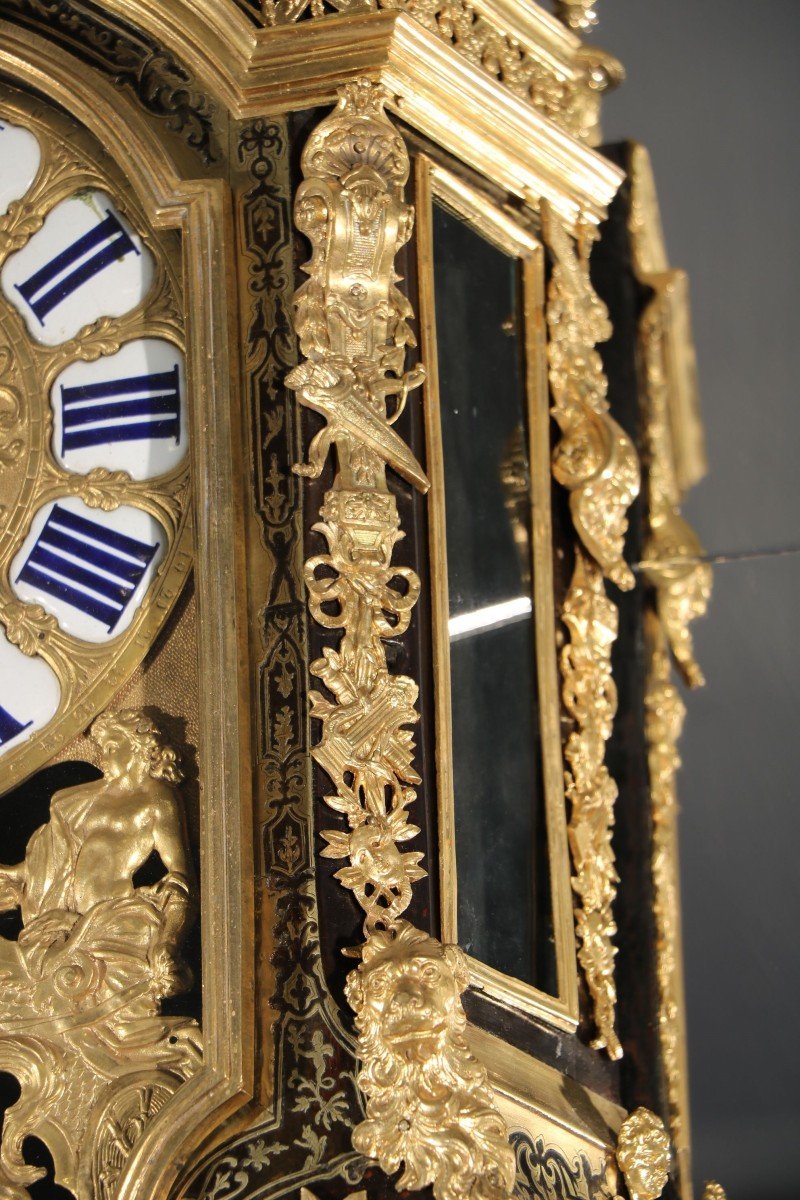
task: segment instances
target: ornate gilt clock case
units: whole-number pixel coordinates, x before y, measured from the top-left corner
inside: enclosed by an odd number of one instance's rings
[[[637,145],[600,147],[599,101],[623,76],[615,59],[580,40],[596,19],[590,4],[392,2],[3,0],[0,27],[0,855],[0,1067],[5,1113],[0,1154],[0,1198],[103,1200],[387,1197],[416,1190],[443,1200],[691,1197],[676,838],[676,747],[684,712],[672,668],[700,684],[688,625],[707,605],[711,579],[679,504],[705,467],[695,392],[686,277],[667,263],[647,153]]]

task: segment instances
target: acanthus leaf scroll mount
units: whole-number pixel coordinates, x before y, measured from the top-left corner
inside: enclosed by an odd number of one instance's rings
[[[561,654],[564,708],[575,723],[565,745],[565,793],[571,809],[568,832],[573,865],[573,889],[578,899],[576,930],[580,944],[578,956],[593,1003],[597,1033],[591,1044],[617,1060],[623,1053],[615,1028],[616,994],[613,904],[618,880],[612,843],[617,786],[604,760],[618,702],[611,667],[611,651],[618,632],[618,608],[605,592],[604,575],[625,591],[634,586],[634,576],[622,557],[628,509],[640,490],[640,466],[633,441],[610,415],[606,379],[596,343],[609,339],[611,328],[606,307],[594,291],[589,274],[589,250],[595,233],[582,221],[574,240],[547,203],[542,201],[543,232],[554,261],[547,303],[549,377],[553,401],[552,414],[563,436],[553,451],[553,476],[569,493],[571,514],[577,537],[574,574],[563,605],[562,620],[571,635]]]

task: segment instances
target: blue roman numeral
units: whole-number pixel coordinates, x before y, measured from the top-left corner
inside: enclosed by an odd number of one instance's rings
[[[63,435],[62,453],[94,445],[149,438],[174,438],[177,444],[180,438],[179,370],[177,363],[171,370],[72,387],[61,386]]]
[[[49,516],[27,560],[17,578],[81,611],[105,625],[109,632],[114,629],[158,548],[116,531],[55,505]]]
[[[7,743],[32,724],[30,720],[23,724],[18,721],[6,710],[0,706],[0,746]]]
[[[43,326],[47,315],[67,297],[113,262],[132,252],[140,253],[127,232],[114,214],[106,210],[106,218],[74,242],[31,276],[26,282],[15,286]]]

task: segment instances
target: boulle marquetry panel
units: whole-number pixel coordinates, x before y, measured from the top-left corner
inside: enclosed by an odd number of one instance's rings
[[[619,63],[580,40],[595,17],[590,4],[323,4],[12,0],[3,9],[0,96],[0,881],[0,1069],[8,1071],[0,1183],[11,1199],[148,1200],[155,1195],[207,1200],[377,1200],[416,1191],[436,1200],[690,1198],[675,853],[676,702],[668,654],[697,683],[687,622],[708,600],[707,576],[672,571],[670,553],[695,553],[678,504],[700,472],[685,285],[667,266],[642,150],[598,149],[601,94],[621,79]]]

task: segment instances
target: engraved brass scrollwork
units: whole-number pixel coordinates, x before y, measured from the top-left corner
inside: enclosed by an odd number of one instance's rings
[[[624,590],[633,586],[634,576],[622,557],[627,510],[640,488],[639,462],[633,442],[608,413],[607,384],[596,344],[612,334],[607,311],[590,283],[588,255],[593,234],[582,224],[575,243],[546,203],[542,203],[543,229],[554,262],[548,291],[549,371],[553,402],[552,413],[563,435],[553,454],[553,475],[569,491],[572,520],[583,547],[576,546],[575,568],[561,616],[571,636],[561,655],[564,706],[576,724],[565,745],[565,791],[571,810],[568,832],[574,869],[573,888],[579,900],[576,917],[580,961],[593,1002],[597,1033],[592,1044],[619,1059],[623,1051],[615,1031],[614,924],[612,909],[618,880],[611,841],[617,787],[603,760],[618,702],[611,672],[611,651],[618,632],[618,610],[605,593],[604,574]]]
[[[311,1190],[305,1187],[301,1187],[299,1195],[301,1200],[318,1200],[316,1194]],[[366,1190],[360,1190],[349,1193],[345,1200],[367,1200],[367,1194]]]
[[[0,1153],[0,1192],[22,1198],[44,1171],[24,1163],[23,1142],[31,1134],[43,1139],[53,1155],[56,1182],[71,1189],[79,1200],[110,1200],[134,1143],[176,1088],[194,1072],[201,1060],[200,1030],[192,1019],[161,1015],[161,1000],[187,990],[191,977],[180,956],[180,944],[195,911],[195,888],[177,785],[182,778],[175,753],[142,710],[127,710],[98,717],[91,732],[101,751],[103,778],[58,792],[51,801],[50,820],[32,835],[22,864],[0,867],[0,908],[21,908],[23,926],[17,941],[0,940],[0,1068],[17,1076],[22,1097],[6,1114]],[[154,851],[160,858],[167,873],[153,886],[134,886],[133,877]]]
[[[463,1033],[466,1021],[459,997],[467,979],[457,948],[445,947],[401,918],[410,903],[412,883],[424,875],[419,851],[399,849],[420,832],[407,815],[420,781],[412,765],[418,686],[410,677],[390,672],[383,642],[406,631],[421,585],[413,571],[392,565],[393,547],[402,536],[395,498],[386,485],[387,465],[422,491],[429,486],[423,469],[392,426],[423,375],[422,367],[404,371],[406,347],[413,344],[410,304],[395,285],[394,256],[411,235],[413,211],[401,195],[410,167],[405,145],[383,111],[384,93],[365,79],[344,87],[337,108],[313,131],[302,155],[303,182],[296,198],[296,221],[313,246],[308,282],[297,291],[295,323],[304,360],[286,378],[301,403],[324,415],[327,425],[312,441],[302,474],[318,476],[330,446],[336,447],[337,472],[315,528],[327,541],[328,552],[308,559],[306,573],[311,614],[325,628],[343,631],[338,648],[327,647],[311,669],[333,698],[314,694],[312,712],[322,723],[322,735],[312,754],[335,783],[326,805],[346,818],[348,828],[324,831],[326,856],[347,861],[336,877],[354,893],[365,914],[361,964],[349,974],[347,991],[356,1015],[367,1118],[354,1132],[354,1145],[390,1172],[405,1164],[403,1187],[433,1186],[437,1200],[510,1196],[514,1178],[514,1157],[484,1069],[469,1052]]]

